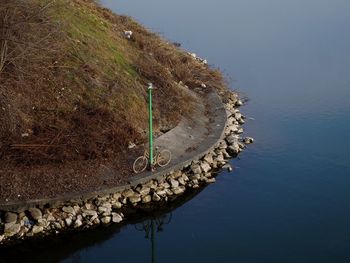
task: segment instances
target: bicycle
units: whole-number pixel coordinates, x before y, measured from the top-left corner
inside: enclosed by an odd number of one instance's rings
[[[156,147],[155,150],[153,162],[154,165],[159,165],[157,166],[163,167],[169,164],[171,160],[171,153],[170,151],[166,149],[159,151],[159,147]],[[133,165],[133,171],[136,173],[140,173],[144,171],[146,169],[149,162],[149,154],[148,150],[145,150],[143,155],[138,157],[134,162]],[[150,168],[153,169],[153,167]]]

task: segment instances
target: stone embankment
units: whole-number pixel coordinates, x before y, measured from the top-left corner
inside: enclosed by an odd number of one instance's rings
[[[129,207],[133,207],[155,205],[160,202],[168,202],[173,200],[178,196],[190,189],[198,188],[207,184],[214,183],[217,169],[222,167],[232,171],[232,167],[228,163],[229,159],[235,157],[249,144],[253,142],[253,138],[248,137],[242,138],[243,129],[241,126],[245,121],[245,117],[239,112],[238,107],[243,104],[235,94],[231,94],[225,106],[227,114],[227,118],[224,138],[217,142],[216,146],[208,153],[200,159],[196,160],[181,170],[169,173],[157,179],[151,179],[142,184],[137,185],[116,193],[100,196],[86,200],[72,200],[64,205],[47,207],[34,207],[23,211],[9,212],[2,212],[0,222],[0,243],[7,243],[15,240],[19,240],[38,235],[56,234],[69,229],[83,229],[100,225],[117,224],[127,219],[123,216],[123,211]]]

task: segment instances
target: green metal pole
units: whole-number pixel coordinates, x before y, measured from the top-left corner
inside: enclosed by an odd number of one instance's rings
[[[148,88],[149,106],[149,163],[151,171],[153,170],[153,129],[152,110],[152,90],[153,88],[152,83],[150,83]]]

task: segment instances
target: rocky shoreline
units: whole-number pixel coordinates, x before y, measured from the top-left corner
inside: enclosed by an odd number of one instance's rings
[[[195,160],[188,166],[179,171],[172,172],[159,179],[152,179],[145,183],[125,190],[121,192],[111,194],[104,196],[98,196],[84,201],[78,200],[72,200],[64,205],[52,207],[32,207],[25,211],[3,212],[0,211],[0,244],[5,244],[35,236],[55,234],[71,229],[83,229],[93,227],[100,225],[117,224],[128,219],[122,213],[129,207],[134,207],[152,205],[156,205],[160,202],[169,202],[174,200],[178,196],[191,189],[195,189],[210,183],[214,183],[217,169],[222,168],[226,168],[231,171],[232,169],[228,162],[229,159],[237,156],[246,146],[254,141],[253,138],[248,137],[242,138],[243,128],[241,127],[245,122],[245,118],[237,108],[244,104],[235,93],[230,93],[225,104],[227,114],[227,118],[224,138],[217,143],[213,150],[206,154],[199,160]]]

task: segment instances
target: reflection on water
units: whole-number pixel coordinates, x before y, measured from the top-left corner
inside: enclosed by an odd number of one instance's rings
[[[204,189],[201,188],[181,196],[169,203],[159,203],[156,209],[151,206],[147,206],[140,208],[132,208],[125,214],[128,219],[127,224],[117,225],[103,226],[93,229],[89,229],[81,231],[69,231],[58,235],[41,238],[36,238],[8,247],[0,247],[0,262],[23,262],[24,258],[27,263],[49,263],[62,262],[66,263],[95,262],[106,262],[108,258],[115,257],[120,258],[122,249],[116,245],[109,247],[112,249],[105,258],[99,256],[95,258],[85,255],[90,251],[102,246],[111,239],[118,239],[118,235],[123,236],[124,232],[131,229],[134,234],[145,249],[141,262],[146,262],[145,258],[150,258],[151,262],[157,262],[157,236],[163,233],[167,225],[171,224],[172,218],[172,212],[179,207],[196,197]],[[127,244],[123,243],[127,246],[133,247],[135,244],[131,243]]]
[[[248,119],[245,127],[248,134],[256,138],[256,143],[231,163],[238,168],[233,174],[221,173],[215,184],[209,186],[194,198],[161,212],[167,214],[172,211],[172,222],[164,226],[165,231],[157,232],[157,225],[154,221],[156,257],[157,262],[199,262],[204,263],[223,262],[350,262],[350,196],[349,192],[350,178],[350,105],[348,101],[350,96],[350,1],[342,0],[200,0],[130,0],[126,1],[110,0],[100,0],[103,4],[117,12],[133,16],[155,31],[162,32],[173,41],[181,42],[184,47],[200,55],[236,79],[232,87],[242,91],[252,100],[241,110],[255,121]],[[102,228],[72,235],[62,241],[50,240],[36,247],[29,247],[22,254],[28,262],[108,262],[112,260],[126,262],[148,262],[151,257],[152,224],[148,223],[149,239],[145,239],[145,231],[140,232],[132,224],[121,227]],[[155,216],[148,214],[144,220],[151,220]],[[18,253],[13,252],[13,258],[19,258]]]
[[[156,262],[156,233],[158,232],[162,232],[164,228],[164,226],[170,223],[171,221],[172,215],[171,213],[169,214],[165,214],[161,216],[157,217],[151,218],[141,223],[137,224],[135,224],[135,228],[139,231],[143,231],[145,234],[145,238],[150,240],[151,244],[151,262],[154,263]]]

